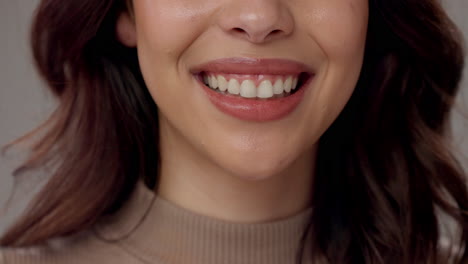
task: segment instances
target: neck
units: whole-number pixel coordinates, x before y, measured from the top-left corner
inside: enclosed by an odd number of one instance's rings
[[[282,219],[294,215],[310,207],[310,202],[314,165],[315,149],[298,158],[284,170],[260,179],[247,179],[226,171],[197,153],[179,138],[171,140],[171,136],[167,135],[161,142],[161,168],[157,192],[159,196],[181,207],[200,214],[232,222],[249,223],[267,222]],[[171,135],[177,132],[171,131]]]

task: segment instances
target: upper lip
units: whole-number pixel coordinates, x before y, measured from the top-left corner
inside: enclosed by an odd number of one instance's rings
[[[209,72],[231,74],[260,75],[260,74],[267,75],[296,75],[302,73],[312,74],[313,70],[305,64],[291,60],[285,59],[268,59],[236,57],[231,58],[224,58],[211,61],[196,66],[191,69],[191,74],[199,74],[203,72]]]

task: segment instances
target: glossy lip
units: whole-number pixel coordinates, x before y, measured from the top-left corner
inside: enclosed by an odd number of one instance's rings
[[[224,113],[239,119],[247,121],[262,122],[277,120],[284,118],[294,111],[301,102],[308,87],[314,76],[313,70],[305,65],[294,61],[281,59],[230,58],[226,58],[212,61],[195,67],[190,71],[195,77],[197,81],[214,106]],[[264,99],[257,98],[253,99],[218,92],[206,86],[201,79],[200,76],[203,72],[246,75],[298,75],[305,72],[309,78],[293,93],[285,97]]]
[[[196,75],[202,72],[207,72],[231,74],[260,75],[260,74],[271,75],[295,75],[303,72],[313,74],[314,70],[304,64],[290,60],[282,59],[268,59],[246,58],[224,58],[202,64],[191,69],[191,73]]]

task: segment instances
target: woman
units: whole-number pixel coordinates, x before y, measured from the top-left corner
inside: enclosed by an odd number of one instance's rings
[[[468,259],[468,196],[464,175],[450,150],[447,136],[448,118],[457,90],[463,64],[460,35],[437,1],[433,0],[310,0],[133,0],[42,0],[33,23],[32,46],[38,70],[59,100],[59,107],[44,126],[18,141],[26,141],[36,134],[46,133],[32,147],[31,156],[16,174],[46,166],[56,168],[29,208],[6,232],[1,241],[4,263],[406,263],[466,263]],[[444,233],[448,221],[455,231]]]

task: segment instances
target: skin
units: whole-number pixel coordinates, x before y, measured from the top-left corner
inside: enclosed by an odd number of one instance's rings
[[[133,13],[122,13],[117,24],[117,35],[121,42],[130,47],[137,47],[142,72],[148,88],[159,108],[161,153],[160,183],[157,191],[160,196],[194,212],[226,220],[238,222],[264,222],[291,216],[309,207],[311,194],[317,143],[320,137],[337,117],[350,97],[358,80],[363,60],[368,18],[368,0],[133,0]],[[315,79],[310,85],[301,104],[289,115],[281,120],[266,122],[247,122],[224,114],[212,105],[189,71],[194,66],[216,59],[230,57],[275,58],[294,60],[305,64],[315,69]]]

